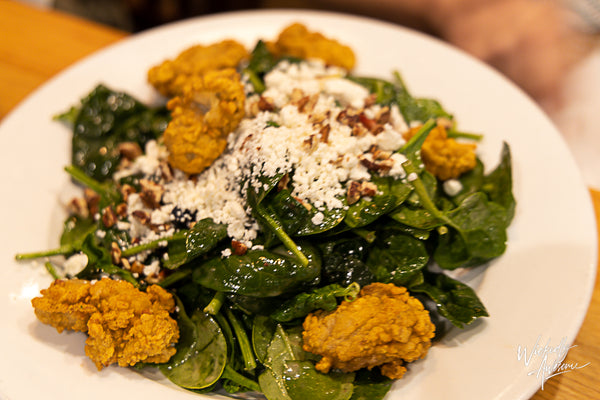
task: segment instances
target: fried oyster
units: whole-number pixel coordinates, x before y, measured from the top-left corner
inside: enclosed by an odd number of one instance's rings
[[[151,363],[162,363],[168,361],[176,351],[175,344],[180,337],[177,322],[169,315],[175,308],[173,296],[157,285],[149,286],[145,292],[138,290],[128,282],[103,279],[94,283],[84,280],[55,280],[48,288],[41,291],[42,296],[33,299],[32,304],[39,320],[56,328],[59,333],[66,329],[88,333],[85,351],[99,370],[116,362],[120,366],[131,366],[140,362]]]
[[[371,369],[379,365],[382,375],[395,379],[401,378],[407,370],[404,364],[424,357],[430,348],[435,329],[427,311],[419,300],[410,296],[405,287],[398,287],[392,284],[374,283],[363,288],[356,299],[352,301],[345,301],[335,310],[331,312],[320,310],[307,316],[303,324],[303,350],[322,356],[321,360],[316,365],[317,370],[326,373],[333,368],[348,372],[364,368]]]

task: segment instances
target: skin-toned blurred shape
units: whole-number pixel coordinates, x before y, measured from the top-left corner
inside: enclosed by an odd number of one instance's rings
[[[369,2],[332,0],[324,0],[319,3],[337,8],[341,7],[366,14],[393,20],[429,32],[458,47],[496,68],[536,99],[540,99],[556,95],[565,77],[572,67],[588,53],[597,41],[593,36],[576,28],[573,14],[558,1],[520,0],[373,0]]]

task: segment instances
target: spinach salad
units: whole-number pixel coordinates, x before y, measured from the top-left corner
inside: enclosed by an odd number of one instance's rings
[[[72,127],[72,160],[65,170],[87,195],[86,212],[77,212],[78,202],[73,203],[57,249],[16,256],[21,259],[55,256],[87,256],[78,271],[65,269],[52,259],[45,266],[56,279],[98,280],[104,277],[127,281],[142,291],[154,283],[173,295],[178,309],[174,314],[180,332],[174,356],[157,366],[172,383],[196,393],[215,392],[236,396],[249,392],[263,393],[268,399],[382,399],[394,382],[375,368],[323,373],[314,367],[320,357],[303,349],[302,320],[317,310],[333,311],[343,302],[352,302],[362,288],[376,282],[403,287],[423,304],[435,325],[435,342],[450,327],[464,328],[488,313],[472,288],[448,275],[447,271],[479,267],[505,253],[508,228],[515,213],[509,145],[504,143],[497,167],[485,174],[483,162],[476,157],[473,167],[455,177],[442,179],[428,169],[422,151],[428,137],[443,129],[449,140],[475,142],[486,138],[458,131],[454,117],[437,100],[414,97],[397,72],[390,80],[357,76],[291,56],[276,55],[260,40],[240,70],[246,98],[245,118],[227,140],[225,152],[200,174],[187,174],[169,166],[162,136],[173,118],[166,106],[149,107],[128,94],[98,84],[80,103],[56,118]],[[351,160],[339,157],[303,167],[292,161],[300,150],[313,155],[335,139],[335,126],[365,142],[351,170],[333,183],[325,181],[321,188],[334,190],[323,201],[302,186],[312,184]],[[316,134],[303,136],[298,149],[280,148],[294,141],[281,132],[294,131],[303,107],[313,107],[307,117]],[[295,72],[303,97],[290,89],[287,103],[278,103],[271,85]],[[232,163],[232,155],[246,148],[259,152]],[[213,208],[195,205],[199,198],[216,202]],[[410,136],[393,136],[403,123]],[[206,185],[193,196],[183,189]],[[310,80],[321,82],[319,89],[310,93]],[[262,131],[274,139],[254,142]],[[139,362],[134,368],[151,368],[153,364]],[[233,213],[230,200],[242,205]],[[317,118],[320,106],[330,109]],[[354,150],[360,142],[349,142]]]

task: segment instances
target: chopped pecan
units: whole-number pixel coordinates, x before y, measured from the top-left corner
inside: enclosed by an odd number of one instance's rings
[[[243,243],[239,241],[235,240],[232,240],[231,244],[232,246],[233,252],[236,256],[237,255],[241,256],[246,254],[248,250],[247,246]]]
[[[172,181],[174,177],[173,175],[173,171],[171,167],[168,162],[164,161],[163,161],[159,163],[159,167],[160,175],[163,181],[167,183]]]
[[[377,94],[373,93],[366,97],[364,101],[364,107],[367,108],[373,106],[375,103],[376,105]]]
[[[390,122],[391,115],[391,111],[389,107],[385,105],[379,112],[376,118],[377,123],[381,125],[384,125]]]
[[[356,126],[360,121],[359,118],[359,112],[358,114],[355,110],[348,108],[343,110],[337,115],[336,119],[339,123],[352,127]]]
[[[128,208],[126,203],[121,203],[116,206],[115,210],[118,217],[122,218],[126,217],[127,213],[127,208]]]
[[[321,113],[311,114],[309,117],[310,122],[316,125],[318,125],[322,124],[325,120],[329,119],[331,115],[331,111],[327,110],[325,113]]]
[[[136,193],[136,189],[132,186],[128,184],[124,184],[120,187],[120,191],[124,202],[127,202],[128,199],[130,194]]]
[[[364,181],[363,183],[362,181],[360,188],[360,192],[361,196],[363,196],[372,197],[376,195],[377,191],[377,186],[373,183],[368,181]]]
[[[99,211],[99,206],[100,196],[93,190],[89,188],[85,188],[84,191],[84,198],[86,201],[88,209],[91,215],[96,215]]]
[[[309,113],[314,110],[314,108],[318,100],[318,94],[308,96],[304,96],[298,100],[297,101],[293,101],[292,104],[297,106],[299,112],[304,113]]]
[[[67,209],[69,214],[78,216],[82,218],[87,218],[89,215],[89,211],[88,206],[86,200],[80,197],[73,197],[67,205]]]
[[[329,141],[329,134],[331,130],[331,128],[329,124],[322,126],[319,131],[320,135],[320,141],[323,143],[328,143]]]
[[[111,256],[111,260],[114,265],[118,265],[121,264],[121,257],[122,253],[120,248],[116,242],[112,242],[111,245],[111,249],[110,254]]]
[[[135,260],[131,265],[130,269],[132,273],[140,274],[143,272],[144,268],[144,264],[137,260]]]
[[[354,204],[360,200],[361,195],[360,191],[361,183],[357,181],[351,181],[348,186],[347,193],[347,201],[348,205],[350,205]]]
[[[388,151],[384,151],[380,149],[375,145],[373,145],[369,150],[369,151],[373,156],[373,160],[383,160],[387,159],[391,157],[392,153]]]
[[[280,180],[278,183],[277,187],[278,191],[280,191],[288,188],[288,183],[289,185],[290,179],[289,174],[285,174]]]
[[[147,225],[149,224],[151,219],[149,214],[146,211],[142,210],[136,210],[132,212],[132,216],[138,220],[142,225]]]
[[[317,148],[318,144],[318,142],[315,137],[315,134],[311,134],[308,138],[303,141],[303,146],[307,148],[305,149],[309,152],[310,152],[314,151]]]
[[[134,142],[122,142],[117,145],[117,149],[120,155],[125,158],[129,160],[134,160],[138,157],[142,155],[142,150],[138,143]]]
[[[129,261],[125,258],[121,258],[121,264],[125,270],[131,270],[131,265]]]
[[[367,117],[365,113],[364,112],[359,115],[359,117],[360,121],[368,131],[375,135],[382,132],[384,128],[381,124],[380,124],[374,119]]]
[[[141,190],[140,194],[140,198],[145,205],[150,208],[154,209],[159,207],[163,195],[165,190],[163,186],[156,183],[147,179],[141,179],[140,182]]]
[[[394,161],[390,158],[379,161],[380,160],[372,160],[362,154],[359,158],[361,164],[371,171],[380,172],[385,172],[390,170],[393,166]]]
[[[275,107],[274,108],[273,100],[267,97],[265,97],[261,96],[258,101],[258,107],[260,111],[273,111]]]
[[[353,126],[352,125],[352,130],[351,135],[359,137],[365,135],[368,131],[362,124],[357,124]]]
[[[294,199],[300,203],[303,207],[309,211],[313,208],[312,207],[308,202],[302,200],[301,198],[294,196]]]
[[[101,217],[103,225],[107,228],[111,228],[117,221],[116,215],[115,212],[111,206],[107,206],[102,210]]]
[[[367,181],[360,182],[356,181],[351,181],[348,186],[347,195],[347,201],[349,205],[355,204],[357,202],[364,196],[371,197],[375,196],[377,192],[377,187],[374,183]]]

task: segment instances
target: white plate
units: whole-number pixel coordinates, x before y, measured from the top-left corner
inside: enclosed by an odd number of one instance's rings
[[[60,333],[36,320],[29,300],[51,281],[41,264],[14,263],[14,253],[56,247],[63,216],[60,210],[61,193],[68,181],[61,168],[69,162],[69,132],[50,118],[75,103],[99,82],[131,93],[148,102],[158,99],[146,82],[146,69],[194,43],[207,43],[231,37],[252,46],[258,38],[272,39],[287,24],[296,20],[352,45],[358,56],[357,74],[390,77],[393,70],[399,70],[415,96],[436,98],[457,117],[460,128],[487,135],[479,150],[486,163],[497,163],[502,140],[511,144],[514,161],[514,189],[518,204],[515,220],[509,231],[508,251],[476,278],[478,293],[492,316],[463,331],[454,331],[432,349],[425,360],[412,364],[406,378],[396,383],[388,399],[528,399],[539,387],[542,380],[527,373],[543,364],[542,355],[535,355],[528,365],[517,355],[519,347],[531,354],[536,342],[554,347],[573,342],[586,311],[594,281],[596,262],[596,225],[586,189],[559,133],[537,107],[512,84],[487,67],[447,45],[400,27],[356,17],[304,11],[231,13],[186,21],[131,37],[80,62],[47,83],[5,119],[0,127],[0,181],[4,184],[2,206],[0,298],[2,325],[0,332],[0,397],[7,399],[97,399],[133,397],[151,399],[200,397],[149,379],[129,369],[113,367],[98,372],[84,354],[84,334]]]

